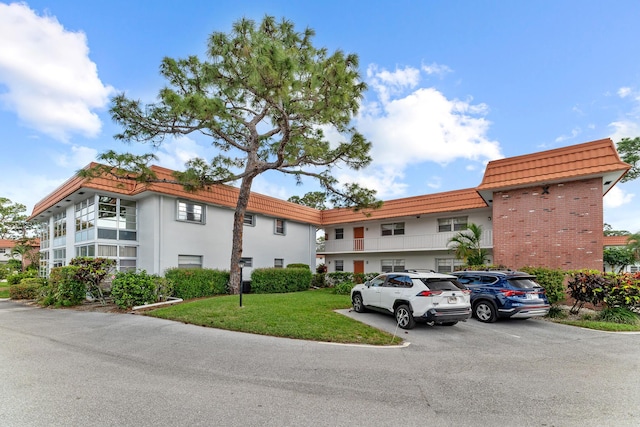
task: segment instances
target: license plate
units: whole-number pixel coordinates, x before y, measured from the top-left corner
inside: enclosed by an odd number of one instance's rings
[[[527,293],[526,295],[526,299],[538,299],[538,294],[536,293]]]
[[[457,301],[457,297],[455,296],[449,296],[448,299],[448,303],[456,303]]]

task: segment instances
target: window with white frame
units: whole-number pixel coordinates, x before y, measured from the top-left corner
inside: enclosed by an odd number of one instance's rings
[[[91,197],[75,205],[75,241],[80,242],[95,239],[95,197]]]
[[[178,268],[202,268],[203,265],[202,260],[203,257],[200,255],[178,255]]]
[[[244,264],[244,267],[253,267],[253,258],[249,257],[243,257],[239,260]]]
[[[66,263],[66,248],[63,248],[59,249],[53,249],[53,254],[52,267],[61,267],[65,265]]]
[[[42,277],[47,277],[49,272],[49,265],[50,253],[47,249],[47,251],[44,251],[40,252],[39,274]]]
[[[381,236],[401,235],[405,235],[405,222],[401,222],[397,223],[381,224]]]
[[[137,205],[135,201],[127,200],[109,196],[101,196],[98,199],[98,216],[97,220],[98,232],[98,239],[123,240],[137,240],[137,214],[136,209]]]
[[[286,231],[285,224],[285,220],[283,219],[275,219],[274,224],[274,233],[280,235],[285,235]]]
[[[45,249],[50,247],[50,234],[49,223],[47,222],[46,222],[39,223],[38,228],[39,228],[40,246],[41,249]]]
[[[438,231],[441,232],[459,231],[466,230],[468,222],[468,216],[462,217],[442,218],[438,219]]]
[[[59,246],[63,246],[66,242],[67,227],[66,216],[66,211],[54,215],[53,225],[53,235],[54,233],[53,246],[55,247]]]
[[[75,256],[78,257],[95,257],[95,245],[91,244],[92,245],[86,245],[76,246],[75,249]]]
[[[188,201],[178,200],[177,203],[177,220],[182,221],[196,223],[205,224],[205,205],[200,203],[192,202]]]
[[[405,259],[382,259],[381,262],[381,270],[383,273],[394,272],[400,272],[405,270]]]
[[[6,248],[0,248],[0,254],[5,254],[6,252]]]
[[[284,268],[284,259],[279,258],[275,258],[274,261],[274,268]]]
[[[243,218],[243,224],[247,226],[255,226],[255,215],[250,213],[245,213],[244,217]]]
[[[342,228],[336,228],[335,231],[335,238],[336,240],[340,239],[344,239],[344,229]]]
[[[438,273],[450,273],[456,271],[456,267],[463,266],[465,261],[459,259],[451,258],[447,258],[445,259],[436,259],[436,269]]]
[[[335,260],[334,263],[334,267],[335,271],[344,271],[344,260]]]

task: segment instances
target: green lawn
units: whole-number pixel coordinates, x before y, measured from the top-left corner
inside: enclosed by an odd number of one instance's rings
[[[400,344],[401,339],[337,313],[332,310],[350,307],[350,296],[333,294],[327,289],[282,294],[243,294],[243,307],[239,307],[239,296],[222,296],[192,301],[151,311],[145,314],[151,316],[204,326],[222,329],[289,338],[329,342],[383,345]]]
[[[2,283],[1,285],[0,283],[0,298],[9,298],[9,287],[4,285],[6,285],[6,283]]]
[[[635,332],[640,331],[640,325],[636,324],[636,325],[608,322],[592,320],[579,320],[557,319],[552,319],[554,322],[574,326],[585,328],[598,330],[612,332]]]

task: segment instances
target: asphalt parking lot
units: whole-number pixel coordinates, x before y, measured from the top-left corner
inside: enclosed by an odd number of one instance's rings
[[[418,325],[414,330],[396,332],[411,344],[403,347],[387,348],[337,345],[228,332],[135,315],[79,312],[33,308],[6,301],[0,303],[0,426],[115,425],[291,426],[296,425],[341,426],[377,425],[504,426],[640,426],[640,334],[615,334],[585,330],[539,320],[501,321],[488,325],[473,320],[450,327]],[[396,329],[393,317],[374,313],[348,313],[344,314],[392,332]]]

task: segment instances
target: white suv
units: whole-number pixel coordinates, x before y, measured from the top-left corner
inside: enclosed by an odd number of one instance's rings
[[[408,271],[380,274],[370,281],[355,286],[351,291],[351,298],[354,310],[358,312],[364,312],[370,309],[395,315],[398,325],[404,329],[410,329],[414,327],[416,321],[426,322],[448,326],[454,325],[459,321],[465,321],[471,316],[470,291],[458,283],[455,276],[429,272]]]

